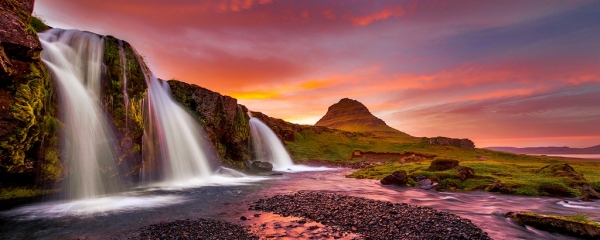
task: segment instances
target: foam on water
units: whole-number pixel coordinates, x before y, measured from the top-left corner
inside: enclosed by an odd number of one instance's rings
[[[137,196],[130,193],[130,195],[121,195],[107,196],[94,198],[69,201],[48,202],[39,204],[30,205],[3,212],[0,214],[10,217],[15,217],[19,219],[25,220],[45,218],[58,218],[68,216],[79,216],[83,217],[127,211],[152,208],[182,203],[186,201],[183,197],[173,195],[151,196]]]

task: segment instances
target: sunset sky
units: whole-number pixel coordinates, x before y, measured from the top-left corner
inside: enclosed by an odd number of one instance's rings
[[[443,136],[472,139],[478,147],[497,146],[558,146],[587,147],[600,144],[600,1],[427,1],[217,0],[196,1],[128,0],[36,0],[34,12],[53,27],[81,29],[129,41],[146,59],[155,75],[164,79],[176,79],[201,86],[236,98],[249,109],[297,123],[313,124],[326,113],[328,107],[345,97],[361,101],[377,116],[391,126],[414,136]]]

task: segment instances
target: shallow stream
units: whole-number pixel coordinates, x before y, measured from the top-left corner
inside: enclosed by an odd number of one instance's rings
[[[151,224],[181,219],[211,218],[223,220],[238,224],[251,226],[253,231],[262,236],[268,235],[283,236],[287,230],[278,226],[280,222],[289,223],[293,218],[263,213],[259,216],[255,216],[256,212],[247,210],[249,205],[257,199],[278,194],[288,194],[303,190],[332,192],[380,200],[432,207],[436,209],[450,212],[471,220],[495,239],[570,239],[567,237],[538,230],[530,227],[523,227],[504,217],[502,213],[510,211],[531,211],[541,213],[568,215],[582,213],[590,215],[592,220],[600,221],[600,202],[582,202],[575,199],[563,198],[510,196],[483,192],[439,192],[391,186],[381,186],[378,181],[348,178],[343,177],[352,171],[348,169],[335,169],[326,171],[290,172],[280,176],[228,178],[217,178],[186,183],[150,186],[140,188],[125,194],[96,199],[66,202],[54,201],[26,205],[0,213],[0,239],[32,239],[135,237],[135,230]],[[306,237],[312,234],[307,228],[295,228],[287,237]],[[248,217],[246,221],[239,220],[241,216]]]

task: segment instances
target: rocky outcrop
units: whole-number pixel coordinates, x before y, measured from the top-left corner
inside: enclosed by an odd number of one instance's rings
[[[387,176],[379,182],[383,185],[389,185],[406,186],[408,180],[408,176],[406,172],[407,171],[401,170],[394,172],[390,175]]]
[[[251,112],[252,116],[258,119],[264,123],[281,139],[285,142],[291,142],[295,141],[295,133],[303,131],[303,127],[307,127],[309,126],[304,126],[288,122],[281,119],[273,118],[266,115],[260,112]]]
[[[532,226],[541,230],[552,232],[556,232],[577,237],[588,239],[600,239],[600,223],[588,221],[581,221],[558,216],[539,214],[528,212],[509,212],[506,216],[513,219],[517,222],[523,225],[527,225]]]
[[[468,139],[461,139],[442,137],[437,137],[429,138],[424,137],[421,141],[434,145],[448,146],[452,146],[459,147],[464,149],[471,150],[475,149],[475,145],[474,142]]]
[[[431,163],[427,170],[428,171],[444,171],[449,170],[457,166],[458,166],[459,162],[458,160],[441,158],[435,158]]]
[[[104,37],[105,48],[103,60],[104,66],[104,70],[102,78],[102,99],[103,107],[110,117],[118,146],[117,150],[118,158],[117,164],[122,175],[131,175],[134,180],[138,179],[139,170],[142,162],[142,137],[144,133],[142,102],[146,94],[147,86],[143,68],[146,64],[138,62],[141,59],[130,44],[125,41],[117,39],[111,36]]]
[[[594,199],[600,199],[600,195],[591,187],[588,182],[583,175],[575,171],[570,165],[566,163],[560,164],[554,164],[545,166],[540,169],[537,174],[544,175],[550,175],[553,177],[565,178],[567,186],[553,186],[545,187],[541,189],[550,194],[560,196],[573,196],[573,190],[577,190],[581,192],[581,199],[587,201]],[[571,189],[567,189],[570,187]]]
[[[220,94],[198,86],[174,80],[168,81],[174,98],[180,102],[192,112],[206,132],[207,136],[211,141],[215,147],[220,158],[235,161],[240,164],[245,160],[250,160],[252,156],[250,145],[251,134],[250,134],[248,110],[245,106],[237,104],[237,99]]]
[[[0,127],[0,180],[6,182],[33,183],[39,176],[43,176],[41,180],[59,180],[62,176],[61,164],[58,160],[59,153],[57,149],[57,134],[61,123],[55,118],[56,112],[56,104],[52,82],[40,58],[42,47],[35,31],[30,24],[33,1],[29,0],[21,1],[10,0],[0,3],[0,56]]]

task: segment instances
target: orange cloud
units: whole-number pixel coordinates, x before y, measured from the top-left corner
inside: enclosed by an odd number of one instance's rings
[[[402,6],[397,6],[395,7],[387,8],[370,14],[365,16],[362,16],[352,17],[351,20],[355,26],[366,26],[372,23],[373,22],[387,19],[391,17],[399,17],[404,16],[406,12]]]

